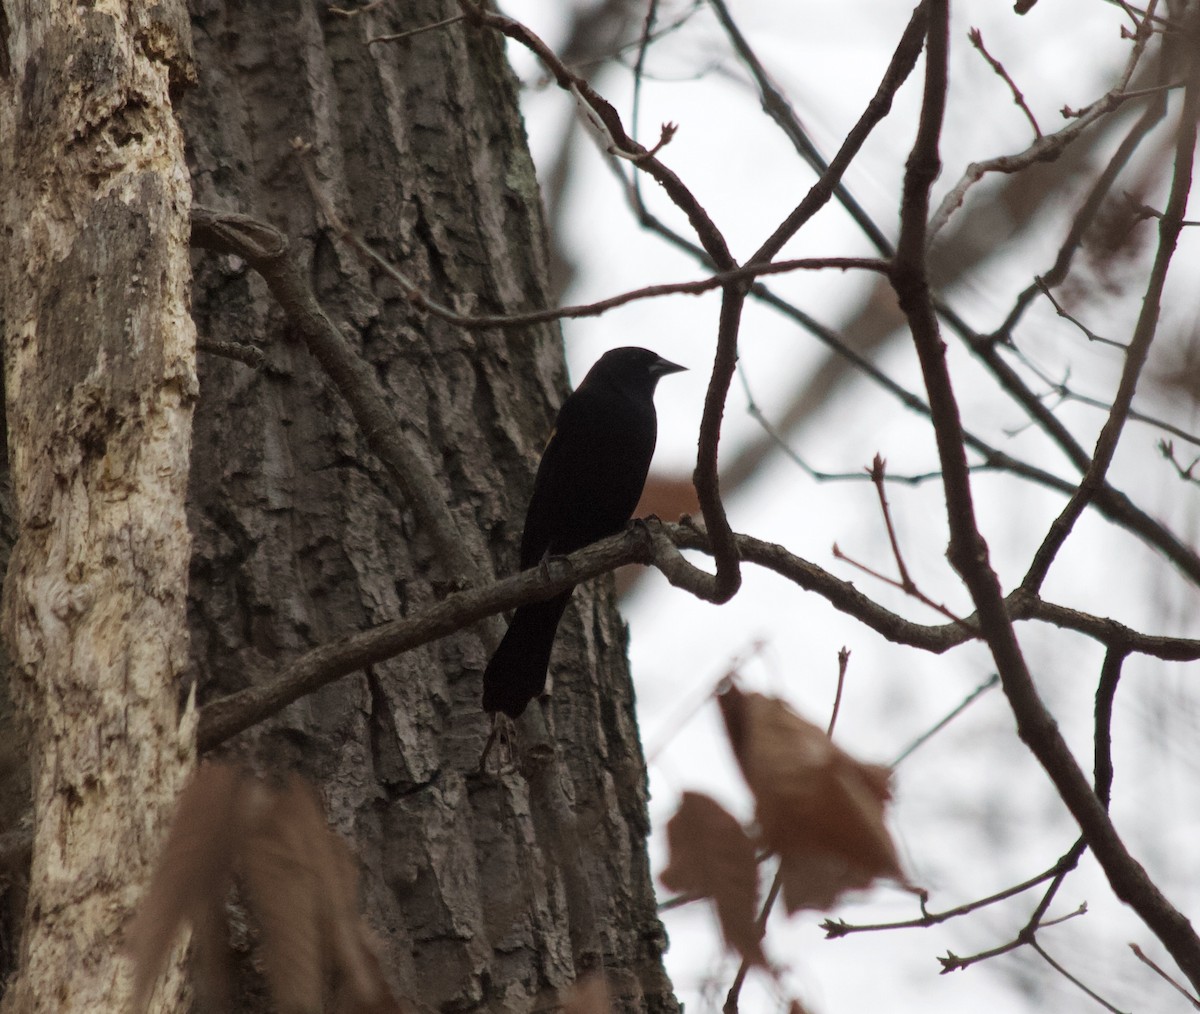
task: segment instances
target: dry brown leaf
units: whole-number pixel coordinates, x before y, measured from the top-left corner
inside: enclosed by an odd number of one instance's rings
[[[244,777],[229,766],[212,764],[199,767],[180,795],[171,830],[144,900],[126,932],[125,947],[135,967],[133,1011],[143,1010],[183,922],[193,924],[193,943],[215,975],[219,975],[228,946],[222,927],[223,917],[213,920],[214,905],[220,907],[231,883],[233,858],[244,831],[241,815]],[[227,992],[227,983],[212,982],[211,993],[219,997]]]
[[[835,746],[823,730],[797,715],[784,701],[731,687],[718,699],[736,757],[756,800],[756,816],[766,846],[781,855],[785,902],[790,913],[800,908],[829,908],[844,890],[866,887],[878,876],[904,880],[896,850],[884,821],[884,805],[890,797],[888,768],[857,761]]]
[[[342,839],[329,829],[314,789],[296,775],[290,776],[281,790],[267,793],[240,860],[252,909],[261,925],[263,963],[278,1007],[286,1012],[321,1012],[324,984],[331,975],[340,985],[339,1009],[364,1014],[399,1010],[379,963],[374,936],[358,912],[358,874],[354,860]]]
[[[328,875],[319,841],[328,832],[318,803],[293,775],[279,792],[257,782],[252,800],[252,824],[239,856],[238,872],[245,887],[245,896],[260,930],[260,950],[266,977],[277,1006],[289,1014],[322,1010],[325,958],[321,944],[321,898]]]
[[[564,1014],[611,1014],[612,1009],[610,992],[605,977],[601,974],[595,974],[576,981],[567,997],[563,1008]]]
[[[761,946],[761,935],[756,923],[757,903],[757,866],[754,844],[737,820],[714,800],[704,794],[684,792],[678,811],[666,825],[670,862],[659,878],[669,890],[713,899],[726,942],[752,965],[767,965]]]
[[[875,876],[831,853],[804,851],[792,851],[780,854],[779,876],[781,880],[783,902],[789,915],[801,909],[825,910],[834,907],[843,892],[868,888]]]
[[[168,844],[142,908],[129,930],[127,945],[136,963],[137,1010],[143,1008],[181,922],[192,922],[200,992],[215,1004],[228,995],[226,897],[234,875],[241,879],[247,904],[260,929],[262,963],[277,1008],[289,1014],[323,1011],[327,984],[332,980],[338,988],[337,1009],[345,1014],[392,1014],[401,1010],[385,979],[374,936],[358,911],[357,868],[343,840],[328,827],[314,789],[293,775],[275,788],[224,765],[202,767],[182,796]]]

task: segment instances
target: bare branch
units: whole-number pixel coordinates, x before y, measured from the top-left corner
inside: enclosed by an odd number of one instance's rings
[[[969,189],[990,172],[1014,173],[1035,163],[1055,159],[1088,128],[1125,102],[1149,94],[1155,94],[1158,89],[1125,92],[1151,34],[1148,18],[1141,23],[1135,35],[1133,49],[1118,83],[1104,96],[1076,114],[1072,122],[1054,134],[1039,136],[1036,141],[1021,153],[970,164],[962,178],[945,196],[929,222],[927,238],[930,242],[941,230],[954,212],[961,206]],[[1157,1],[1151,1],[1151,11]]]
[[[926,87],[918,131],[905,176],[900,239],[893,278],[896,292],[911,328],[929,398],[946,491],[951,539],[948,557],[965,582],[979,611],[978,624],[995,660],[1022,739],[1048,773],[1104,871],[1117,897],[1131,905],[1168,949],[1193,984],[1200,983],[1200,941],[1184,916],[1169,902],[1127,850],[1039,696],[1023,656],[975,518],[959,415],[925,275],[926,226],[929,190],[939,168],[938,141],[945,101],[948,9],[944,0],[932,4],[926,66]],[[1185,125],[1181,133],[1177,165],[1188,169],[1195,138],[1195,89],[1189,85],[1185,100]],[[1149,343],[1149,336],[1135,335],[1133,349]],[[1139,367],[1125,372],[1136,378]],[[1105,468],[1093,469],[1099,480]],[[1088,498],[1078,497],[1080,510]]]
[[[1058,286],[1066,278],[1075,254],[1081,245],[1084,235],[1093,223],[1121,172],[1145,139],[1166,114],[1166,92],[1159,91],[1154,102],[1150,103],[1122,140],[1093,183],[1075,216],[1051,267],[1019,294],[1012,309],[1003,323],[990,337],[993,343],[1002,345],[1011,344],[1013,331],[1037,293],[1041,292],[1043,285],[1050,288]]]
[[[1200,1010],[1200,1001],[1190,993],[1172,977],[1146,955],[1136,943],[1130,943],[1129,946],[1137,958],[1153,970],[1163,979],[1185,997],[1191,1004],[1194,1009]]]
[[[922,36],[925,28],[928,7],[923,1],[915,10],[874,95],[822,175],[801,201],[751,257],[749,263],[771,260],[794,234],[828,202],[849,165],[876,126],[890,111],[894,96],[911,72],[920,53]],[[886,243],[880,248],[887,253]]]
[[[999,674],[993,674],[975,688],[946,715],[934,725],[919,736],[900,752],[890,766],[894,768],[898,766],[919,748],[929,741],[987,692],[999,685]]]
[[[1167,273],[1178,241],[1191,187],[1197,135],[1197,118],[1200,112],[1200,62],[1194,61],[1185,91],[1176,146],[1174,175],[1166,211],[1159,223],[1159,244],[1112,408],[1098,439],[1089,465],[1076,492],[1052,525],[1036,554],[1022,583],[1027,590],[1037,591],[1079,516],[1093,498],[1103,482],[1130,411],[1135,390],[1157,330]]]
[[[1197,466],[1200,466],[1200,457],[1196,457],[1186,466],[1175,457],[1173,441],[1165,440],[1159,440],[1158,449],[1163,458],[1171,463],[1180,479],[1191,483],[1200,484],[1200,477],[1196,473]]]
[[[1068,971],[1047,953],[1036,940],[1031,940],[1031,946],[1052,968],[1112,1014],[1126,1014],[1101,996]]]
[[[849,649],[843,646],[838,653],[838,672],[835,696],[828,725],[826,731],[826,736],[831,738],[839,715],[843,692],[850,654]]]
[[[1101,336],[1092,331],[1065,309],[1054,296],[1050,288],[1041,277],[1035,277],[1035,285],[1050,302],[1058,316],[1068,321],[1076,326],[1090,342],[1095,342],[1124,350],[1129,347],[1124,343]]]
[[[1055,876],[1059,869],[1060,862],[1031,878],[983,898],[939,912],[927,912],[922,905],[922,915],[915,919],[873,924],[852,924],[840,919],[826,919],[820,927],[826,934],[826,939],[835,939],[855,933],[873,932],[913,928],[926,928],[954,919],[1019,895],[1045,882]]]
[[[984,44],[981,31],[976,28],[971,28],[968,34],[969,40],[997,75],[1007,84],[1013,97],[1014,103],[1022,110],[1034,131],[1035,139],[1043,136],[1035,116],[1029,108],[1021,91],[1001,63],[989,53]]]
[[[741,990],[751,966],[750,962],[743,958],[722,1008],[723,1014],[737,1014]],[[765,933],[770,914],[781,893],[783,885],[782,869],[776,873],[764,902],[757,924],[760,939]]]
[[[398,33],[368,37],[365,42],[368,46],[379,43],[385,43],[399,41],[422,33],[439,29],[465,20],[465,15],[456,15],[430,24]]]
[[[202,711],[198,739],[201,750],[208,750],[301,697],[341,677],[457,631],[485,617],[528,602],[543,600],[580,582],[630,563],[652,563],[678,586],[693,592],[708,576],[684,561],[678,549],[693,549],[711,554],[711,543],[705,533],[689,524],[665,525],[656,521],[635,521],[626,531],[554,562],[545,575],[539,567],[485,586],[453,593],[418,616],[391,621],[313,648],[247,689],[209,703]],[[778,573],[801,588],[819,594],[839,610],[857,618],[889,640],[939,654],[974,638],[975,618],[933,627],[914,623],[875,603],[855,587],[774,544],[737,534],[737,548],[740,558]],[[1037,619],[1080,632],[1106,643],[1171,661],[1200,660],[1200,641],[1142,634],[1114,622],[1016,593],[1006,603],[1015,619]]]

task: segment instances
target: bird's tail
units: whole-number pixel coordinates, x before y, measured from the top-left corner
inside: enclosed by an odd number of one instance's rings
[[[516,611],[506,634],[486,667],[483,678],[483,709],[489,712],[501,711],[513,718],[519,717],[529,703],[544,691],[549,662],[557,628],[571,595],[569,590],[552,599],[520,606]]]

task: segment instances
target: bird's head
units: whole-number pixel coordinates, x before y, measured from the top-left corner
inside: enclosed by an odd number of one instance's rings
[[[666,360],[649,349],[638,347],[621,347],[607,352],[596,362],[585,378],[584,384],[593,379],[627,389],[653,392],[659,379],[668,374],[686,370],[686,368]]]

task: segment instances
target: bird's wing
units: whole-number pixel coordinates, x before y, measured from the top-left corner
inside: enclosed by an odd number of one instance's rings
[[[520,568],[524,570],[539,563],[549,550],[552,532],[553,504],[556,498],[555,491],[547,488],[549,479],[557,470],[555,463],[560,454],[559,427],[557,423],[550,435],[542,454],[526,516],[520,551]]]

